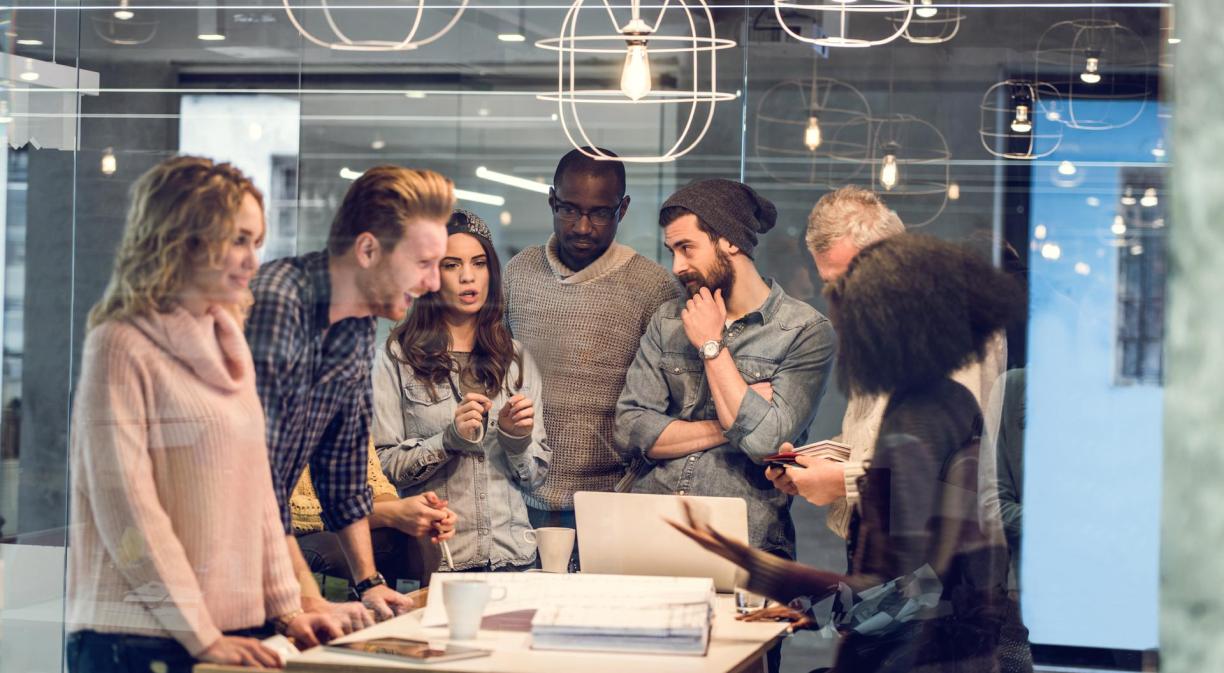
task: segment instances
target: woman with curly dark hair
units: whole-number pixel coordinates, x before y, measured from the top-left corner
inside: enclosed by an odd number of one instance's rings
[[[954,245],[930,237],[906,234],[888,238],[866,247],[854,259],[845,275],[826,289],[832,318],[840,338],[839,370],[843,387],[855,394],[881,394],[889,397],[873,456],[859,480],[861,499],[850,526],[851,560],[846,574],[819,570],[761,554],[704,526],[678,526],[699,542],[748,569],[749,587],[787,605],[754,616],[792,618],[797,627],[819,625],[842,632],[834,671],[842,673],[993,672],[1000,671],[1000,633],[1017,617],[1006,602],[1007,553],[999,519],[980,507],[978,466],[981,412],[972,394],[949,375],[982,353],[992,335],[1022,315],[1022,290],[986,261]],[[806,599],[823,607],[821,615],[792,601]]]
[[[532,567],[536,548],[524,533],[531,529],[522,492],[543,483],[551,458],[543,425],[537,419],[542,382],[535,363],[504,326],[500,265],[486,223],[473,213],[458,209],[448,223],[448,248],[440,264],[441,288],[418,299],[406,319],[392,330],[385,351],[380,353],[373,374],[375,408],[372,435],[384,471],[402,497],[432,491],[448,503],[459,519],[448,563],[455,570],[514,570]]]

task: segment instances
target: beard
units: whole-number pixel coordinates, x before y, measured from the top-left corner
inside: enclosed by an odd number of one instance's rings
[[[721,250],[715,249],[715,260],[712,266],[704,272],[694,270],[677,275],[677,279],[683,286],[690,297],[696,296],[702,287],[707,288],[712,294],[717,290],[721,290],[724,301],[728,301],[735,282],[735,271],[731,264],[730,257]]]

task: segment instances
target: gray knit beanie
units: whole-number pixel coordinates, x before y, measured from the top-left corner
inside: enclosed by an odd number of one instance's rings
[[[758,240],[758,235],[766,233],[775,225],[778,211],[772,202],[741,182],[718,178],[692,182],[671,195],[663,205],[662,209],[678,206],[686,209],[694,214],[711,229],[751,257]]]

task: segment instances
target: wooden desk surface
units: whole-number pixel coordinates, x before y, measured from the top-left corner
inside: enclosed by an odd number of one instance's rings
[[[632,673],[743,673],[762,670],[762,658],[766,651],[782,637],[787,625],[783,623],[745,623],[736,621],[732,597],[719,595],[709,649],[706,656],[654,655],[578,652],[538,651],[530,649],[530,633],[481,631],[477,640],[463,643],[492,650],[491,656],[445,663],[418,665],[385,662],[361,656],[333,652],[318,648],[304,652],[301,658],[291,663],[289,670],[307,673],[331,673],[343,671],[384,673],[388,671],[446,671],[450,673]],[[365,638],[394,636],[433,640],[446,640],[446,627],[420,627],[421,611],[417,611],[376,625],[361,632]],[[250,673],[251,669],[198,663],[193,673]]]

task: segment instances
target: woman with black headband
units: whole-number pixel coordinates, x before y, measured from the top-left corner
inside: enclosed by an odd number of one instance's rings
[[[448,249],[440,264],[441,288],[418,299],[406,319],[392,330],[385,350],[378,354],[373,376],[375,410],[372,434],[384,471],[403,497],[433,490],[458,516],[459,524],[444,563],[454,570],[518,570],[533,567],[536,547],[523,533],[531,528],[522,492],[543,483],[551,457],[543,424],[538,420],[541,382],[535,363],[504,326],[500,264],[487,225],[473,213],[458,209],[448,223]]]

